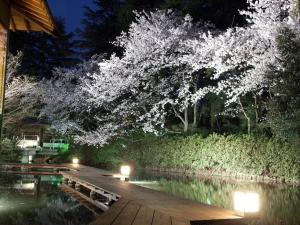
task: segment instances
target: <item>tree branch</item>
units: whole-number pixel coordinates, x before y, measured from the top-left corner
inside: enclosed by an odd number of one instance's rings
[[[243,106],[240,98],[238,98],[238,101],[241,108],[242,112],[247,120],[248,126],[248,133],[250,136],[251,128],[251,120],[249,116],[247,114]]]
[[[183,117],[181,116],[180,115],[176,110],[173,104],[172,107],[172,108],[176,116],[180,119],[183,124],[185,124],[185,121]]]

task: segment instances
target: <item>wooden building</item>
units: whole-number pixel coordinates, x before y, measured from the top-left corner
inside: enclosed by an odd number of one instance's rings
[[[4,108],[5,89],[6,65],[6,61],[8,48],[9,32],[12,31],[22,31],[31,32],[31,31],[48,33],[50,35],[56,35],[55,25],[53,17],[50,11],[46,0],[0,0],[0,130],[1,128],[0,135],[2,131],[2,123]]]

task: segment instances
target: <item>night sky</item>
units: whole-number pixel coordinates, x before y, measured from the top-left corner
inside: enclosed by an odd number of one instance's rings
[[[54,16],[56,17],[60,17],[65,18],[66,26],[67,31],[70,32],[74,31],[77,28],[81,26],[81,21],[83,18],[84,10],[84,6],[88,6],[93,7],[93,0],[48,0],[49,5]]]

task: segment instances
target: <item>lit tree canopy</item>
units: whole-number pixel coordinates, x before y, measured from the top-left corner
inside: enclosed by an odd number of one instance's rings
[[[191,110],[193,115],[193,127],[196,123],[199,112],[199,103],[208,93],[212,93],[224,96],[226,108],[233,108],[238,112],[242,112],[248,122],[248,130],[250,134],[251,120],[240,98],[250,94],[255,98],[263,93],[268,87],[266,80],[266,73],[271,64],[278,68],[282,66],[278,60],[280,55],[278,50],[277,41],[278,34],[283,27],[288,27],[298,32],[299,27],[299,19],[294,2],[277,0],[261,0],[256,2],[248,1],[249,9],[239,13],[247,18],[247,26],[230,28],[224,31],[218,31],[209,23],[194,23],[189,15],[182,17],[170,10],[163,11],[157,10],[149,13],[143,12],[135,12],[135,20],[130,26],[128,31],[121,34],[113,43],[123,50],[122,56],[112,55],[108,60],[101,57],[94,57],[90,60],[72,69],[58,69],[54,71],[55,77],[41,82],[41,95],[45,101],[44,115],[51,119],[55,127],[64,132],[69,131],[75,132],[77,141],[93,145],[104,145],[112,138],[117,137],[138,128],[142,128],[146,132],[153,132],[157,134],[168,129],[168,118],[176,118],[182,123],[184,132],[189,130]]]

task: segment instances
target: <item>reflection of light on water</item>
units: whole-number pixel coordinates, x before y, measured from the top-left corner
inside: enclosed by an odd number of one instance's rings
[[[211,205],[211,202],[209,198],[208,197],[206,203],[209,205]]]
[[[33,190],[35,187],[35,183],[33,182],[31,183],[26,183],[16,184],[14,187],[14,188],[24,190]]]
[[[154,184],[152,185],[159,183],[156,181],[130,181],[130,183],[138,185],[149,185]]]
[[[140,186],[145,188],[154,189],[152,190],[157,190],[161,191],[161,188],[158,182],[156,181],[129,181],[129,183],[134,184],[138,186]]]
[[[235,192],[234,195],[234,209],[239,212],[251,213],[255,213],[259,211],[259,204],[260,206],[259,199],[259,195],[258,193],[246,192]]]

